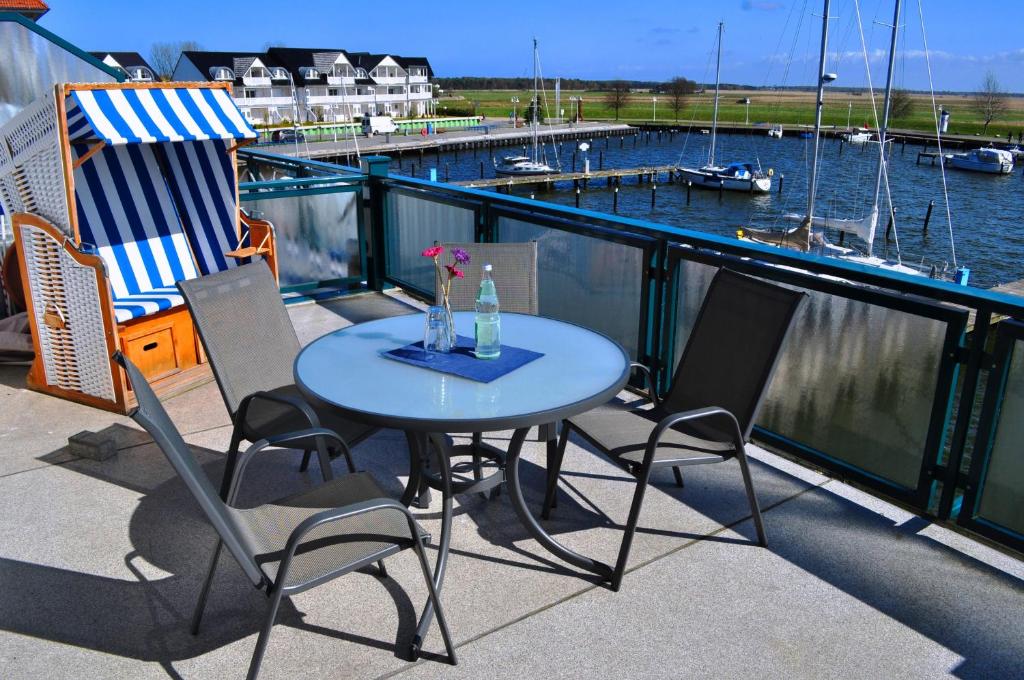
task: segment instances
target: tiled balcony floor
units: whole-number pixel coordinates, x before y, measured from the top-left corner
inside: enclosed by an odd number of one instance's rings
[[[536,545],[517,522],[505,495],[487,503],[475,495],[458,498],[449,571],[442,595],[461,657],[456,669],[427,658],[413,664],[401,658],[426,594],[412,554],[404,553],[389,560],[390,580],[358,572],[285,602],[263,666],[262,678],[489,677],[851,677],[1020,677],[1024,670],[1024,563],[756,447],[754,473],[771,547],[756,548],[737,466],[733,463],[694,470],[681,490],[664,474],[647,497],[626,580],[617,594],[580,577]],[[188,620],[215,538],[157,448],[130,420],[24,390],[24,368],[0,368],[0,678],[243,678],[266,600],[246,583],[235,563],[223,559],[200,637],[188,634]],[[550,529],[573,548],[610,562],[615,555],[633,489],[631,479],[575,440],[566,454],[564,493]],[[217,387],[211,383],[168,400],[169,410],[213,479],[219,479],[230,430]],[[365,296],[290,308],[303,341],[343,325],[390,313],[412,312],[403,297]],[[247,478],[246,502],[275,497],[316,482],[319,475],[298,473],[299,453],[286,451],[259,458]],[[408,470],[404,436],[385,431],[355,449],[356,462],[398,495]],[[116,433],[120,452],[104,463],[74,458],[65,449],[68,436],[84,429]],[[524,451],[523,478],[535,505],[542,487],[544,446],[531,440]],[[436,506],[419,517],[436,534],[440,509]],[[425,646],[430,653],[443,650],[435,626]]]

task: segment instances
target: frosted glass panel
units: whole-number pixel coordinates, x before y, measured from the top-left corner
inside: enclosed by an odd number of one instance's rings
[[[622,344],[632,358],[637,356],[638,336],[641,302],[641,289],[644,253],[642,249],[550,228],[502,216],[499,220],[499,241],[509,243],[536,240],[538,244],[538,284],[541,315],[576,323],[606,334]]]
[[[757,425],[906,488],[917,488],[946,333],[947,323],[833,295],[808,290],[809,296],[800,309],[761,412]],[[680,272],[676,362],[716,268],[685,261]]]
[[[271,221],[275,228],[281,285],[285,286],[309,282],[323,281],[362,275],[358,233],[358,199],[354,192],[340,192],[242,201],[242,205],[246,210],[262,212],[261,218]]]
[[[984,478],[981,482],[981,492],[978,515],[986,520],[1024,535],[1024,416],[1024,351],[1018,341],[1015,346],[1007,378],[1004,396],[994,432],[994,440]]]
[[[388,227],[386,231],[387,269],[389,275],[427,291],[434,291],[434,273],[432,261],[421,256],[422,250],[436,242],[473,242],[475,217],[474,210],[396,193],[388,193],[387,198]]]

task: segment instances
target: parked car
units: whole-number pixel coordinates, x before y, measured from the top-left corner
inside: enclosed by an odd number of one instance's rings
[[[277,142],[305,142],[305,136],[302,131],[290,128],[276,130],[272,133],[271,140]]]

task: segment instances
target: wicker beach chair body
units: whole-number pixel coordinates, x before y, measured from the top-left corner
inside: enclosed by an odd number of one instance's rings
[[[174,283],[231,268],[251,257],[263,257],[277,274],[273,228],[265,221],[247,219],[238,209],[235,149],[256,137],[222,86],[202,84],[132,84],[57,85],[53,97],[38,100],[0,130],[0,200],[11,215],[37,355],[27,381],[35,389],[123,413],[135,404],[129,386],[108,357],[118,348],[136,363],[159,392],[173,392],[210,377],[192,322]]]

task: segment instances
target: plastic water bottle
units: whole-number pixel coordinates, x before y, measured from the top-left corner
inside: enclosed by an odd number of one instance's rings
[[[478,359],[494,359],[499,357],[501,348],[500,331],[499,301],[492,275],[492,264],[484,264],[481,283],[475,305],[476,314],[475,319],[475,354]]]

